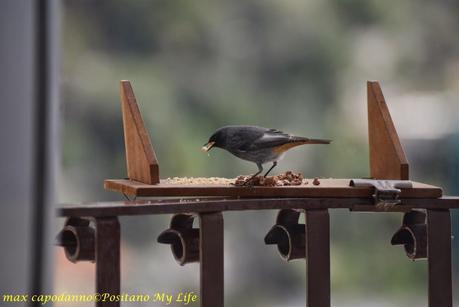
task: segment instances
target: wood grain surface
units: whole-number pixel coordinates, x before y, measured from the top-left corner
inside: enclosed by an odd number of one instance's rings
[[[269,187],[250,187],[212,184],[208,185],[188,184],[171,184],[161,183],[154,185],[150,185],[131,180],[115,179],[105,180],[104,185],[105,189],[126,194],[132,196],[155,197],[194,196],[219,196],[242,197],[341,197],[345,198],[354,197],[371,197],[374,193],[373,187],[353,187],[349,186],[350,179],[320,179],[320,185],[316,186],[311,183],[312,179],[308,179],[309,185],[293,186]],[[400,197],[404,198],[437,198],[442,196],[442,189],[438,187],[416,182],[413,182],[413,189],[402,189]]]

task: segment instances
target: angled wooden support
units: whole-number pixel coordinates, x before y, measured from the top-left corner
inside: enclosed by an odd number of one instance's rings
[[[148,184],[155,184],[159,183],[159,167],[156,156],[147,131],[143,122],[130,81],[122,80],[120,83],[120,94],[122,111],[124,135],[127,170],[127,174],[129,179]]]
[[[409,180],[409,166],[403,148],[401,144],[378,81],[367,81],[368,109],[369,148],[370,156],[370,177],[377,179],[394,179]]]

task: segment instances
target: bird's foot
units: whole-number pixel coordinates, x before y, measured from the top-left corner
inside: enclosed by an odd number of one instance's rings
[[[254,178],[256,177],[252,177],[248,179],[242,183],[242,186],[254,186],[255,184]]]
[[[256,179],[259,177],[255,175],[248,178],[245,177],[247,176],[239,176],[233,184],[232,182],[232,185],[237,186],[243,186],[250,187],[256,185]]]

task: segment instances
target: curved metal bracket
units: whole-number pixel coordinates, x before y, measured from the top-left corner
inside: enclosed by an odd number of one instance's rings
[[[64,247],[66,258],[70,261],[74,263],[81,261],[88,261],[95,262],[95,228],[90,225],[90,220],[78,218],[69,218],[65,223],[64,227],[58,234],[56,238],[56,245]]]
[[[196,216],[191,214],[177,214],[172,217],[170,224],[170,228],[164,231],[158,236],[157,241],[159,243],[166,244],[170,244],[172,253],[177,262],[181,265],[185,265],[186,263],[199,262],[200,257],[199,246],[200,241],[198,228],[193,228],[193,223]]]
[[[413,260],[418,259],[423,259],[427,258],[427,226],[426,213],[422,211],[411,211],[404,214],[402,225],[400,229],[394,234],[391,240],[391,245],[404,245],[405,252],[409,258]]]
[[[276,223],[267,234],[264,240],[266,245],[272,245],[277,244],[278,251],[280,255],[284,260],[288,261],[296,259],[304,259],[306,255],[305,248],[305,224],[299,224],[299,217],[302,212],[291,209],[284,209],[279,211],[276,221]]]

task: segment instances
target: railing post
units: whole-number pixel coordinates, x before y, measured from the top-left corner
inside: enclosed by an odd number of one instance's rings
[[[428,295],[429,307],[452,307],[452,279],[451,232],[451,219],[449,210],[427,210],[428,251],[428,273],[429,277],[428,290]]]
[[[211,213],[201,213],[200,215],[200,299],[201,307],[223,307],[224,303],[224,276],[223,235],[223,217],[221,212],[213,212]]]
[[[120,295],[120,225],[117,217],[104,217],[95,219],[96,229],[95,251],[96,271],[96,293],[101,294],[108,293],[111,295]],[[120,302],[109,302],[97,302],[96,307],[120,307]]]
[[[306,223],[305,227],[306,235],[306,278],[307,282],[306,307],[330,307],[330,234],[329,215],[328,210],[305,210]]]

